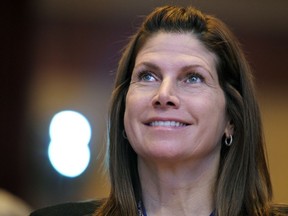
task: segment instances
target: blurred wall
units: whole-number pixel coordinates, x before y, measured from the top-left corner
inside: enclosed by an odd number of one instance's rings
[[[31,11],[31,6],[28,1],[22,0],[16,6],[12,1],[3,2],[0,8],[0,20],[1,24],[0,41],[0,57],[1,55],[0,74],[0,135],[1,139],[0,144],[0,188],[4,188],[17,195],[22,196],[25,185],[21,183],[20,179],[25,176],[25,170],[27,170],[27,163],[28,157],[22,149],[24,141],[22,134],[26,109],[27,91],[28,82],[30,78],[31,72],[29,61],[32,60],[30,47],[32,38]]]
[[[130,35],[134,32],[144,15],[157,5],[167,4],[173,1],[147,1],[139,2],[128,0],[123,4],[115,0],[101,1],[69,1],[42,0],[33,2],[24,2],[20,8],[21,14],[11,9],[10,23],[18,31],[6,33],[11,40],[11,45],[17,43],[19,51],[13,49],[12,62],[16,69],[7,69],[10,73],[4,74],[7,79],[3,92],[8,101],[2,113],[7,124],[2,122],[1,129],[5,130],[3,144],[5,153],[2,152],[1,165],[4,171],[1,175],[1,186],[23,198],[35,208],[71,200],[91,199],[107,196],[109,185],[106,174],[102,171],[105,138],[107,106],[109,102],[115,71],[121,50]],[[192,4],[207,12],[217,16],[226,22],[240,39],[250,62],[255,70],[255,78],[263,120],[273,184],[275,193],[275,201],[288,203],[288,171],[286,167],[288,163],[288,140],[287,132],[288,112],[287,87],[288,75],[286,64],[288,46],[287,42],[288,30],[288,1],[256,1],[250,2],[212,1],[182,1],[176,2],[185,5]],[[90,144],[93,159],[88,168],[80,177],[72,179],[61,176],[51,167],[46,154],[49,142],[48,127],[54,113],[65,109],[72,109],[83,113],[92,124],[93,132]],[[25,16],[21,13],[31,15],[34,19],[18,25]],[[7,53],[12,53],[12,47],[6,45]]]

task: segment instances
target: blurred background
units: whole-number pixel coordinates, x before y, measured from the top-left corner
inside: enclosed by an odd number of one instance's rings
[[[7,1],[1,7],[1,75],[0,128],[1,132],[0,169],[0,187],[23,200],[33,209],[62,202],[100,198],[107,196],[109,185],[106,174],[102,169],[108,104],[118,60],[122,49],[129,37],[137,28],[143,17],[155,7],[166,4],[193,5],[206,12],[222,19],[238,37],[255,72],[255,79],[263,120],[274,192],[274,201],[288,203],[288,72],[287,66],[288,58],[288,0],[276,0],[235,1],[227,0],[177,0],[173,1],[151,0],[140,1],[130,0],[119,1],[115,0],[41,0],[33,1],[23,0],[16,3]],[[49,132],[50,124],[53,116],[63,110],[74,110],[83,115],[89,123],[92,131],[85,148],[89,148],[90,159],[85,170],[77,176],[69,177],[60,174],[52,165],[48,156],[48,150],[52,136]],[[62,125],[63,131],[67,127]]]

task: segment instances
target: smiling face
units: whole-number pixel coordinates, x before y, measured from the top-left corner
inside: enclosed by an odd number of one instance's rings
[[[217,59],[215,55],[207,50],[197,38],[193,34],[183,33],[166,33],[160,32],[152,36],[140,50],[136,57],[135,66],[132,73],[131,81],[126,98],[126,108],[124,118],[124,124],[128,139],[135,152],[142,158],[154,160],[170,160],[177,161],[204,158],[208,155],[220,155],[220,145],[222,137],[224,133],[231,134],[229,120],[226,113],[225,96],[219,84],[216,68]]]

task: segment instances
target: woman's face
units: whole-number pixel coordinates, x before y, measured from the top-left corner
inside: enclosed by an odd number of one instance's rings
[[[130,143],[135,152],[142,158],[154,160],[170,160],[177,161],[201,158],[205,158],[209,155],[219,155],[221,139],[225,132],[229,134],[230,124],[226,113],[224,93],[220,87],[216,70],[216,56],[207,50],[204,46],[193,34],[179,33],[160,33],[156,34],[147,41],[137,55],[126,100],[126,108],[124,118],[124,123],[127,136]]]

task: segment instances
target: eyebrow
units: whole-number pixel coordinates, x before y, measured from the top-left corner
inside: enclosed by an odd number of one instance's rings
[[[160,66],[159,68],[157,65],[150,62],[140,62],[140,64],[135,65],[134,68],[139,68],[137,67],[145,66],[151,68],[151,69],[160,70]]]

